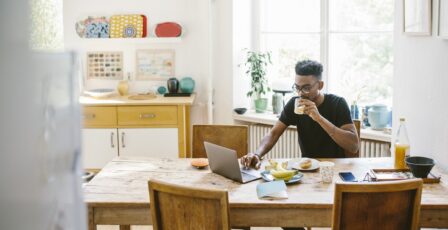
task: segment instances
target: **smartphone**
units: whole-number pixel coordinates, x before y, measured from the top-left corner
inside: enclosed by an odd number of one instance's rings
[[[339,175],[343,181],[348,182],[355,182],[357,181],[354,175],[350,172],[340,172]]]

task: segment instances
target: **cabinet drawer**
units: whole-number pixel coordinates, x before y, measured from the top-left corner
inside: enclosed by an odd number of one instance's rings
[[[121,106],[117,108],[118,120],[119,125],[177,125],[177,106]]]
[[[111,126],[116,126],[117,122],[116,109],[116,107],[83,107],[82,115],[83,123],[84,127],[90,127]]]

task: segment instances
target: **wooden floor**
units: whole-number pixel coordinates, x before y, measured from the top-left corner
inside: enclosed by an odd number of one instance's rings
[[[282,230],[281,228],[277,227],[252,227],[251,230]],[[98,226],[97,230],[119,230],[118,226]],[[152,227],[150,226],[133,226],[132,225],[131,230],[152,230]],[[330,230],[330,228],[311,228],[314,230]]]
[[[97,230],[119,230],[118,226],[114,226],[109,225],[105,226],[98,226]],[[281,228],[277,227],[252,227],[251,230],[282,230]],[[133,226],[132,225],[131,230],[152,230],[152,226]],[[311,228],[314,230],[329,230],[332,228]],[[423,228],[420,230],[428,230],[431,228]]]

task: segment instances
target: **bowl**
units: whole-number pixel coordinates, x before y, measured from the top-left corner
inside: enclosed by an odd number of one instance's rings
[[[111,96],[115,94],[115,89],[102,88],[99,88],[95,89],[85,90],[84,93],[85,94],[92,97],[97,98],[106,98]]]
[[[430,158],[418,156],[414,156],[406,158],[406,163],[414,176],[414,177],[421,178],[427,178],[428,175],[431,170],[435,164],[434,160]]]
[[[247,108],[235,108],[234,111],[238,114],[242,115],[243,114],[247,111]]]

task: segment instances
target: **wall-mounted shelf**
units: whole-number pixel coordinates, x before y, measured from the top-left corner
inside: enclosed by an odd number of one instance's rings
[[[147,37],[145,38],[79,38],[80,43],[90,44],[105,43],[111,44],[118,43],[137,44],[158,43],[179,43],[182,41],[182,37],[165,37],[161,38],[157,37]]]

